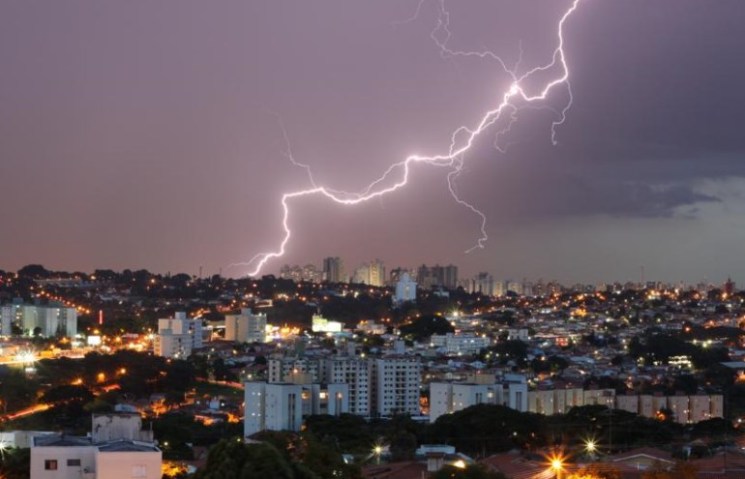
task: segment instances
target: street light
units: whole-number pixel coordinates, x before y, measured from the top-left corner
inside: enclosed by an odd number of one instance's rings
[[[585,443],[585,448],[586,452],[592,455],[597,451],[597,446],[594,440],[592,439],[588,439]]]
[[[564,463],[564,457],[559,453],[553,453],[549,458],[549,463],[551,468],[556,475],[556,479],[561,479],[561,473],[563,469]]]
[[[379,465],[380,463],[380,459],[384,449],[383,448],[382,444],[378,442],[374,446],[372,450],[372,452],[376,459],[376,464]]]

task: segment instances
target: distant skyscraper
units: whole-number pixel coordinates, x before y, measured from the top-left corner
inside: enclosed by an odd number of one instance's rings
[[[323,279],[331,283],[339,283],[345,281],[343,267],[343,261],[338,257],[326,257],[323,261]]]
[[[479,272],[474,279],[472,292],[492,296],[495,294],[495,283],[494,279],[492,275],[486,272]]]
[[[382,261],[377,259],[370,263],[370,281],[368,284],[375,286],[384,286],[385,282],[385,269],[384,265]]]
[[[360,283],[372,286],[376,286],[380,287],[385,285],[385,268],[383,262],[378,259],[364,264],[355,270],[353,281],[356,283]]]
[[[452,264],[445,266],[436,265],[432,266],[421,265],[417,270],[417,281],[420,286],[425,289],[438,288],[443,288],[451,290],[458,288],[458,267]]]
[[[323,275],[314,264],[308,264],[302,267],[298,265],[289,265],[283,265],[280,270],[280,277],[283,279],[289,279],[298,282],[306,281],[309,282],[317,283],[321,281]]]
[[[729,277],[724,285],[724,293],[725,293],[729,296],[731,296],[735,291],[735,282],[732,281]]]

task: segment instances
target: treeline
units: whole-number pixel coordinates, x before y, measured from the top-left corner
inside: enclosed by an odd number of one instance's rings
[[[2,414],[9,414],[38,403],[50,405],[48,410],[8,424],[17,428],[61,429],[84,433],[90,429],[90,412],[105,412],[113,410],[114,405],[123,400],[130,401],[146,398],[155,393],[164,394],[167,403],[178,404],[184,401],[186,392],[192,388],[195,382],[195,368],[189,361],[173,360],[127,350],[121,350],[109,355],[90,353],[81,359],[62,358],[41,360],[35,363],[36,372],[31,376],[17,369],[0,366],[0,395],[3,399]]]
[[[532,451],[556,445],[581,448],[590,437],[606,452],[615,452],[643,446],[657,447],[682,444],[696,439],[732,437],[740,433],[725,419],[713,419],[692,425],[683,425],[673,421],[670,413],[662,419],[651,419],[621,410],[613,410],[603,406],[586,406],[571,408],[567,414],[547,416],[533,413],[524,413],[502,406],[481,404],[441,417],[433,424],[423,424],[406,417],[397,417],[388,422],[368,421],[354,415],[330,416],[314,416],[307,419],[305,428],[327,443],[336,445],[339,451],[357,454],[368,453],[374,443],[386,443],[394,460],[412,458],[418,444],[450,444],[459,451],[477,457],[517,449]]]

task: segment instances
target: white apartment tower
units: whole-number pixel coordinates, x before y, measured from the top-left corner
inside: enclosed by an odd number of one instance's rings
[[[433,424],[440,416],[452,413],[480,404],[502,405],[523,412],[528,411],[528,396],[527,383],[519,381],[500,383],[495,382],[492,375],[491,380],[467,382],[463,383],[437,382],[430,383],[430,412],[429,419]]]
[[[250,309],[242,309],[240,314],[234,315],[226,315],[225,320],[225,339],[230,341],[251,343],[255,342],[266,343],[266,328],[267,318],[265,313],[252,314]]]
[[[245,383],[244,437],[248,437],[262,430],[289,431],[300,431],[304,416],[314,414],[327,414],[336,416],[349,412],[348,397],[348,388],[346,384],[329,384],[326,388],[318,384],[303,384],[252,382]]]
[[[156,355],[171,358],[186,358],[190,356],[193,350],[202,347],[202,323],[201,319],[188,319],[185,312],[176,312],[174,318],[161,318],[158,322],[158,333],[156,337],[154,351]]]
[[[25,334],[29,335],[33,335],[37,332],[44,337],[50,337],[61,336],[74,337],[77,333],[77,310],[73,308],[50,306],[22,305],[12,305],[8,306],[4,306],[2,312],[2,320],[3,334],[5,335],[6,322],[8,327],[16,319],[20,320],[21,326]]]
[[[396,355],[372,360],[372,378],[374,393],[374,397],[372,413],[382,416],[390,416],[396,414],[404,414],[417,415],[421,414],[419,404],[421,380],[421,363],[418,357]]]
[[[357,415],[366,416],[370,416],[371,367],[370,362],[364,359],[353,357],[336,357],[324,359],[324,373],[325,381],[331,384],[339,384],[343,383],[348,385],[348,391],[349,413]]]
[[[281,383],[273,384],[258,382],[246,382],[245,387],[244,436],[248,437],[260,431],[267,430],[278,430],[299,431],[302,424],[302,385]]]
[[[366,285],[379,287],[385,285],[385,269],[384,264],[381,260],[378,259],[364,264],[355,270],[353,281],[356,283],[366,284]]]
[[[274,358],[269,358],[267,362],[267,381],[271,383],[298,382],[292,378],[303,376],[309,378],[310,382],[323,382],[323,369],[320,363],[319,359],[299,357],[276,357]]]

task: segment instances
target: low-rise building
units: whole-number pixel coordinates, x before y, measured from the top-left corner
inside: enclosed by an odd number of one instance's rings
[[[93,416],[93,429],[90,435],[85,437],[51,434],[35,436],[31,441],[30,479],[160,479],[162,475],[162,453],[152,440],[152,431],[142,431],[141,417],[137,414],[105,414]]]

